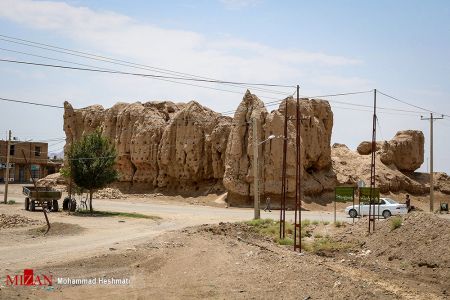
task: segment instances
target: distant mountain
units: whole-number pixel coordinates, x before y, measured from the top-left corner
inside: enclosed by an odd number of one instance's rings
[[[56,156],[56,159],[63,159],[64,157],[64,150],[59,151],[61,152],[49,152],[48,154],[49,158],[54,159]]]

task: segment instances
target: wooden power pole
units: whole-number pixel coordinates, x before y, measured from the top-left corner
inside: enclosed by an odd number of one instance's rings
[[[430,212],[434,212],[434,188],[433,159],[433,124],[434,120],[443,119],[443,115],[440,117],[434,117],[432,112],[431,114],[430,112],[430,116],[429,118],[425,118],[421,115],[421,120],[430,120]]]
[[[11,134],[12,136],[11,130],[9,130],[8,137],[7,145],[6,158],[5,180],[4,202],[6,204],[7,204],[8,194],[9,174],[10,156],[11,138]]]

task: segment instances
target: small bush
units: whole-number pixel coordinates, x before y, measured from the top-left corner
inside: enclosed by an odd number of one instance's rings
[[[324,238],[315,239],[314,242],[313,242],[306,246],[305,250],[307,250],[315,253],[324,251],[333,252],[347,249],[351,247],[351,244],[341,242],[337,242],[332,239],[329,237],[322,237]]]
[[[294,245],[294,243],[293,239],[292,239],[288,237],[283,238],[285,239],[281,239],[277,238],[276,241],[278,244],[283,245]]]
[[[391,219],[391,230],[394,230],[402,226],[402,218],[400,217],[395,217]]]
[[[303,228],[301,232],[301,237],[302,239],[306,237],[310,237],[312,236],[311,231],[307,230]]]
[[[335,227],[339,228],[345,225],[344,224],[342,221],[336,221],[334,224]]]
[[[327,225],[331,222],[327,221],[323,221],[322,223],[323,225]]]
[[[7,204],[12,205],[16,203],[15,200],[8,200]]]
[[[320,222],[316,220],[313,220],[312,223],[314,225],[318,225]]]
[[[318,239],[323,238],[323,235],[319,233],[318,233],[314,235],[314,238]]]
[[[246,222],[246,223],[251,226],[258,227],[268,227],[266,226],[271,225],[275,222],[274,221],[273,219],[254,219],[252,220]]]
[[[306,227],[310,225],[311,223],[311,221],[307,219],[303,220],[302,219],[301,225],[302,227]]]

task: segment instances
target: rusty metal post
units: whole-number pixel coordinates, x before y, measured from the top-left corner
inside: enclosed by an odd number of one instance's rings
[[[371,156],[371,170],[370,189],[369,212],[369,234],[375,231],[376,208],[375,201],[375,194],[374,196],[376,181],[375,175],[376,167],[376,123],[377,119],[376,112],[376,101],[377,91],[378,90],[374,89],[374,100],[373,123],[372,140],[371,151],[372,149]],[[373,206],[373,212],[372,209],[372,204]]]
[[[288,112],[288,98],[285,98],[285,105],[284,128],[283,150],[282,167],[282,177],[280,205],[280,239],[285,239],[285,225],[286,203],[286,164],[287,148],[288,136],[287,138]]]
[[[299,85],[297,85],[296,113],[296,185],[295,200],[294,235],[294,251],[298,251],[301,252],[301,148],[300,141],[301,133],[301,114],[300,110],[299,89]]]
[[[260,219],[260,210],[259,189],[259,179],[258,156],[259,145],[257,127],[257,121],[256,117],[253,117],[252,121],[253,139],[253,166],[254,180],[253,185],[254,183],[254,219]]]

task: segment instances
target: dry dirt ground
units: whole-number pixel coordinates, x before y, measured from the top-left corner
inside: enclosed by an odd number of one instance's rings
[[[375,234],[367,235],[367,222],[363,220],[337,228],[331,224],[309,225],[309,237],[326,232],[334,241],[349,246],[334,250],[326,249],[301,255],[292,251],[292,246],[281,246],[274,243],[272,239],[257,232],[254,227],[241,223],[224,223],[191,227],[163,234],[144,243],[122,250],[110,249],[109,253],[35,268],[35,273],[50,274],[54,277],[87,278],[130,278],[130,284],[125,286],[79,285],[55,285],[51,287],[2,287],[0,291],[1,299],[185,299],[213,298],[218,299],[414,299],[448,299],[450,292],[450,221],[425,213],[414,213],[404,218],[400,227],[392,230],[390,221],[378,222]]]
[[[353,224],[344,224],[340,227],[325,223],[310,223],[306,229],[305,245],[326,236],[340,247],[305,250],[303,256],[292,251],[292,246],[281,246],[273,242],[273,238],[259,233],[255,227],[242,223],[226,223],[185,227],[193,224],[171,220],[154,220],[113,217],[73,217],[63,213],[51,214],[53,222],[52,232],[47,236],[42,235],[42,213],[24,212],[21,204],[0,206],[0,299],[197,299],[202,298],[225,299],[435,299],[450,299],[450,221],[431,214],[418,212],[406,216],[399,228],[393,229],[391,220],[377,222],[375,234],[367,236],[367,220],[360,220]],[[24,268],[33,268],[35,273],[52,275],[55,282],[59,278],[129,278],[130,285],[63,285],[55,283],[52,287],[17,287],[5,286],[5,274],[21,274]],[[46,255],[39,247],[52,250]],[[210,198],[198,200],[210,203]]]

